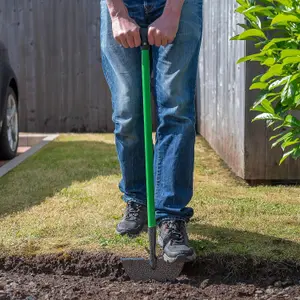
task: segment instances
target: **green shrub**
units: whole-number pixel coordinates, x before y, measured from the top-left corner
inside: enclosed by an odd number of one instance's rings
[[[257,100],[251,109],[260,113],[252,120],[266,120],[267,126],[272,128],[274,132],[272,147],[280,145],[283,151],[283,155],[280,164],[290,155],[296,160],[300,155],[300,121],[295,116],[295,111],[300,110],[300,0],[236,0],[239,5],[236,11],[244,15],[246,19],[245,24],[239,24],[245,31],[231,39],[236,40],[249,40],[254,41],[257,52],[241,59],[237,63],[248,61],[257,61],[266,68],[266,72],[255,77],[250,89],[256,89],[260,90],[260,94]]]

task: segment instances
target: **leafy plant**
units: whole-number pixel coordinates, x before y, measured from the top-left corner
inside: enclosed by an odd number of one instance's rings
[[[300,109],[300,0],[237,0],[238,6],[236,12],[243,14],[246,20],[246,24],[239,24],[244,30],[242,33],[232,38],[232,40],[249,40],[254,41],[257,53],[241,58],[238,63],[249,61],[257,61],[266,68],[266,72],[255,77],[250,89],[257,89],[261,91],[259,97],[251,109],[260,113],[252,120],[266,120],[267,126],[272,128],[274,132],[277,131],[271,138],[273,141],[272,147],[281,146],[283,153],[280,164],[290,155],[295,159],[300,158],[300,120],[295,117],[295,112]]]

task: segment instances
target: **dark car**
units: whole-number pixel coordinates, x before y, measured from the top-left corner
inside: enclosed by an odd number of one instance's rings
[[[11,159],[16,156],[19,140],[19,128],[18,107],[19,103],[18,98],[18,86],[16,77],[14,72],[9,62],[8,52],[7,49],[0,40],[0,159],[5,160]]]

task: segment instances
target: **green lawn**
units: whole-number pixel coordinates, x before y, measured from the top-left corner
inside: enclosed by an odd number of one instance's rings
[[[46,253],[74,249],[82,249],[90,251],[108,251],[126,255],[146,255],[147,237],[145,233],[137,239],[115,236],[115,227],[122,214],[124,207],[118,187],[120,175],[115,149],[113,135],[109,134],[95,134],[75,135],[61,136],[0,180],[0,255]],[[300,260],[300,187],[266,186],[250,187],[240,179],[234,177],[202,138],[198,138],[196,145],[195,176],[195,193],[191,204],[195,210],[195,217],[189,225],[190,238],[199,255],[214,253],[226,253],[276,259],[291,258]]]

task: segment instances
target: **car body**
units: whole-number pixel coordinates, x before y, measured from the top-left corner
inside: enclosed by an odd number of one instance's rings
[[[9,60],[8,51],[3,42],[0,41],[0,159],[10,159],[16,156],[19,138],[19,120],[18,116],[19,96],[18,85],[16,76],[10,64]]]

